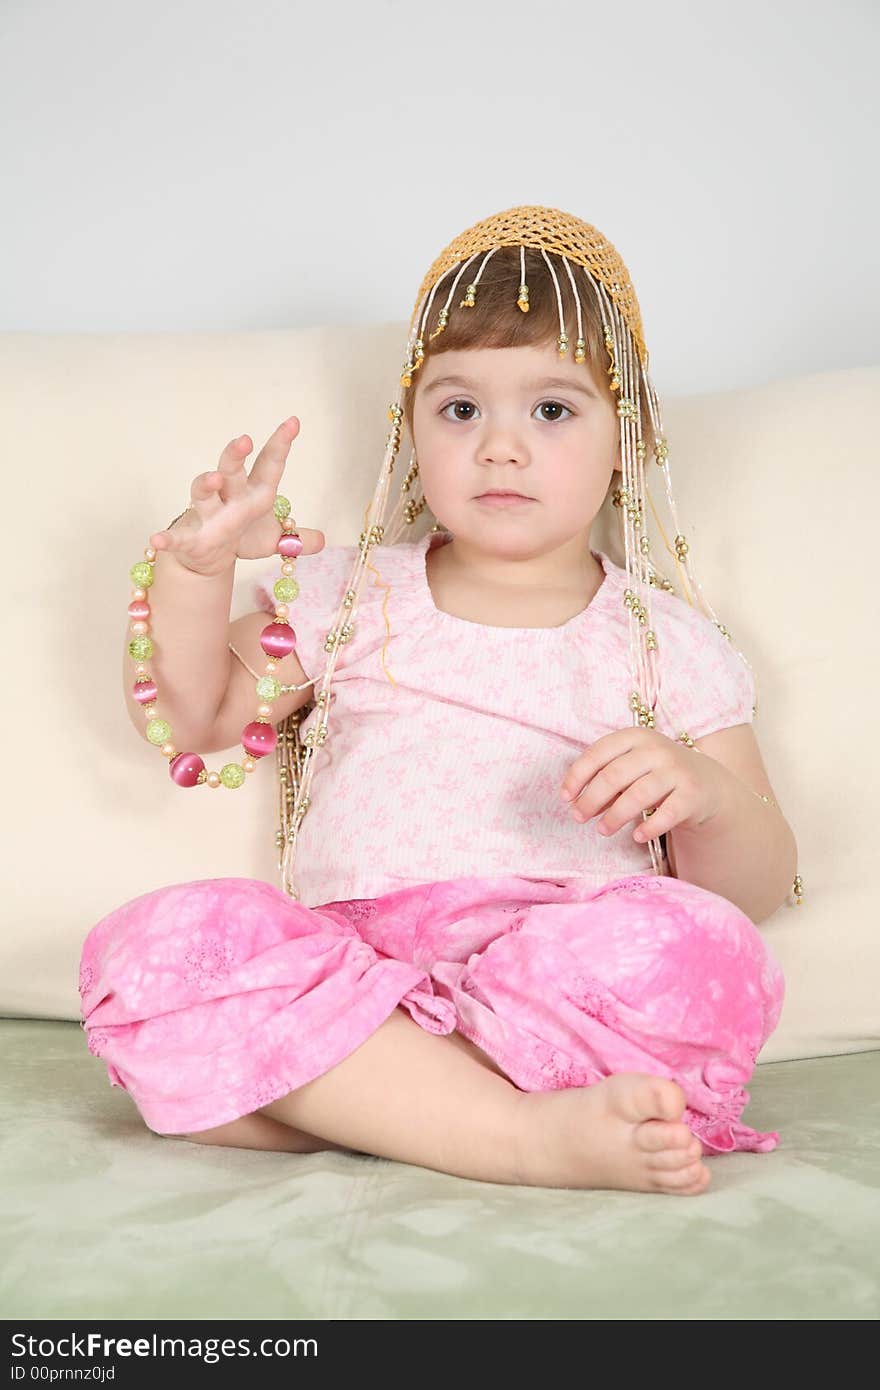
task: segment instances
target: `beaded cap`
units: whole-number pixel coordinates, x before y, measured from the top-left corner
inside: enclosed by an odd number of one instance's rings
[[[508,245],[537,249],[556,254],[579,264],[604,286],[615,303],[633,338],[644,366],[648,366],[648,354],[644,340],[640,308],[626,267],[616,249],[595,227],[555,209],[536,206],[520,206],[485,219],[456,237],[432,264],[419,289],[413,314],[413,319],[427,295],[448,271],[480,252]]]

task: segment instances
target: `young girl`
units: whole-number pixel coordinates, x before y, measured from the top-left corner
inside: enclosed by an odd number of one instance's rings
[[[145,655],[146,616],[169,657],[155,686],[142,662],[128,705],[134,719],[167,689],[203,689],[206,709],[222,666],[219,635],[200,644],[209,677],[184,673],[186,641],[171,641],[179,611],[227,614],[236,557],[300,554],[295,584],[266,575],[255,587],[259,610],[233,624],[235,667],[206,747],[227,749],[240,737],[253,756],[200,779],[235,787],[256,764],[243,726],[253,713],[255,676],[264,726],[315,701],[301,726],[304,763],[285,767],[281,788],[293,821],[284,837],[283,888],[236,877],[165,886],[121,906],[92,927],[83,946],[80,983],[87,1042],[154,1132],[198,1142],[299,1152],[327,1148],[374,1154],[486,1181],[699,1195],[711,1181],[706,1157],[733,1150],[771,1151],[780,1137],[744,1125],[745,1085],[782,1012],[784,976],[755,925],[782,904],[796,867],[795,837],[776,804],[750,724],[756,709],[754,677],[700,591],[680,527],[668,552],[708,612],[678,596],[650,559],[643,468],[649,441],[675,514],[658,403],[650,383],[637,301],[622,260],[596,229],[557,210],[525,206],[485,220],[458,237],[433,264],[418,294],[386,456],[358,545],[319,547],[320,532],[293,531],[276,491],[299,421],[285,421],[245,475],[247,435],[224,449],[218,472],[196,478],[184,523],[153,536],[137,581],[162,549],[153,616],[138,587],[133,657]],[[625,566],[591,544],[591,530],[606,500],[619,509]],[[404,419],[414,447],[391,525],[384,514]],[[283,633],[292,597],[297,650],[281,657],[290,682],[278,687],[267,632]],[[157,720],[173,777],[202,760],[178,755],[167,725]],[[427,506],[437,521],[420,540],[396,540]],[[299,848],[298,889],[289,871]]]

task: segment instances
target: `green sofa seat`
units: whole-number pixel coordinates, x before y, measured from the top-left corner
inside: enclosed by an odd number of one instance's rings
[[[780,1146],[769,1154],[734,1153],[709,1159],[713,1183],[698,1197],[521,1187],[483,1183],[376,1157],[330,1151],[300,1155],[215,1147],[158,1137],[145,1126],[128,1095],[110,1085],[103,1063],[90,1055],[79,1023],[63,1020],[1,1018],[3,1207],[2,1316],[9,1319],[570,1319],[875,1319],[880,1311],[880,1050],[757,1065],[749,1087],[748,1124],[780,1132]]]

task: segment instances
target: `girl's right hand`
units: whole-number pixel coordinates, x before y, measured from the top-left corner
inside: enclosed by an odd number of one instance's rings
[[[272,509],[290,448],[300,429],[298,417],[290,417],[274,432],[256,458],[249,477],[243,462],[254,446],[246,434],[228,444],[220,456],[218,472],[197,475],[191,486],[191,507],[167,529],[150,536],[150,545],[158,551],[168,551],[187,569],[210,577],[227,572],[237,559],[268,558],[276,555],[282,528]],[[303,544],[302,555],[315,554],[325,546],[325,536],[319,531],[296,527]]]

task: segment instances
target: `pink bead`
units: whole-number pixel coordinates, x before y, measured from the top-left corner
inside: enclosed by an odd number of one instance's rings
[[[260,632],[260,644],[265,653],[272,658],[281,659],[296,648],[296,636],[292,627],[286,623],[273,622],[269,624]]]
[[[150,616],[151,610],[149,604],[143,600],[132,600],[128,607],[128,616],[133,619],[141,620],[146,619]]]
[[[158,693],[158,689],[155,681],[151,679],[136,681],[132,689],[132,693],[135,700],[142,704],[147,704],[156,699]]]
[[[191,787],[198,783],[199,775],[205,769],[205,765],[199,754],[191,752],[183,752],[176,755],[169,764],[169,772],[173,780],[182,787]]]
[[[274,751],[277,743],[277,734],[273,724],[254,721],[246,725],[242,733],[241,743],[248,754],[257,758],[265,756]]]
[[[301,538],[289,533],[284,533],[280,538],[277,547],[277,552],[281,555],[287,558],[295,558],[299,556],[303,548],[303,544]]]

